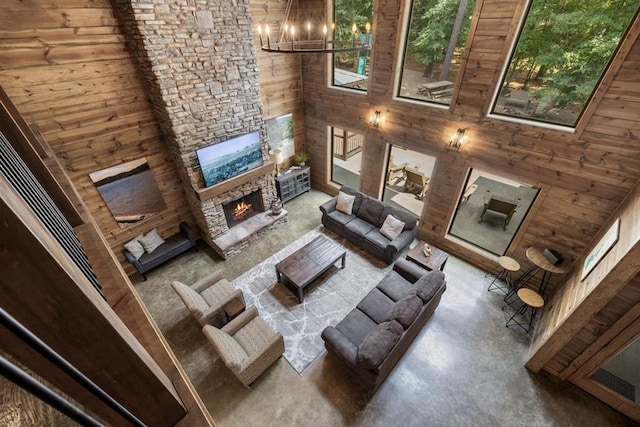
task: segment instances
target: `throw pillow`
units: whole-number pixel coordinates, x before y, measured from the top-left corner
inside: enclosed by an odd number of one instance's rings
[[[418,218],[414,215],[410,214],[407,212],[395,208],[391,206],[385,206],[384,213],[383,211],[383,216],[385,219],[388,214],[392,215],[396,218],[405,223],[403,230],[408,230],[412,229],[416,226]]]
[[[151,253],[161,245],[165,242],[158,233],[157,229],[154,229],[138,240],[142,245],[147,253]]]
[[[355,199],[355,196],[348,195],[340,191],[337,198],[336,210],[340,211],[348,215],[352,215],[352,210]]]
[[[402,335],[404,329],[397,321],[393,320],[379,324],[368,333],[358,347],[356,362],[363,367],[367,369],[375,369],[380,365],[391,351]]]
[[[409,295],[394,304],[388,315],[388,320],[396,320],[406,329],[410,326],[418,315],[423,305],[423,303],[421,299],[415,295]]]
[[[445,277],[443,272],[439,270],[435,270],[428,273],[419,278],[415,283],[417,290],[417,294],[420,299],[425,303],[429,301],[440,287],[444,281]]]
[[[357,213],[357,216],[365,221],[378,227],[380,226],[383,220],[382,215],[384,209],[384,205],[381,201],[365,196],[362,201]]]
[[[395,239],[402,231],[405,223],[401,221],[392,215],[387,215],[387,216],[379,232],[390,240]]]
[[[144,248],[139,241],[143,237],[142,233],[130,241],[124,244],[125,249],[130,253],[138,260],[145,252]]]

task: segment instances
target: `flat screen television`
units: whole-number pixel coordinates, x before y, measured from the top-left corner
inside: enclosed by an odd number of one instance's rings
[[[209,187],[260,166],[263,164],[262,154],[259,131],[246,134],[196,150],[196,152],[206,186]]]

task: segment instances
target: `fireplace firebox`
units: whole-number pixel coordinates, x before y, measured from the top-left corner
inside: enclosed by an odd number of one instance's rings
[[[230,228],[235,226],[257,214],[264,211],[264,208],[262,200],[261,190],[257,190],[236,200],[223,204],[223,208],[228,227]]]

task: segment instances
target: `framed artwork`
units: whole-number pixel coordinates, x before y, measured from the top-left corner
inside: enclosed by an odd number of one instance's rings
[[[122,228],[166,210],[166,206],[149,166],[146,157],[91,173],[89,176],[118,224]]]
[[[269,151],[277,149],[281,150],[285,159],[294,156],[295,152],[294,136],[293,131],[293,122],[292,113],[268,120],[266,122],[266,129],[269,142]]]
[[[620,219],[618,218],[605,234],[602,238],[589,254],[586,258],[584,263],[581,277],[581,281],[585,279],[588,275],[617,242],[619,238]]]

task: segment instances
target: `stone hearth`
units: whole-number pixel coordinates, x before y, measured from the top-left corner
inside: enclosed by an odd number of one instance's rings
[[[231,228],[225,233],[214,239],[212,247],[219,255],[225,259],[237,254],[243,249],[247,247],[250,243],[259,239],[265,234],[271,230],[288,221],[288,215],[287,211],[283,209],[279,215],[272,215],[270,210],[265,212],[259,213]]]

